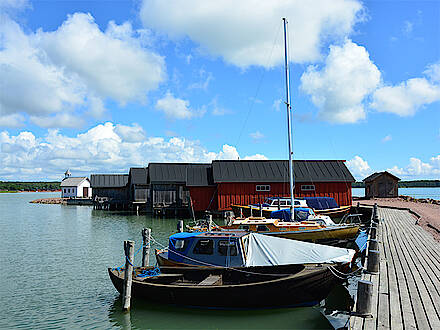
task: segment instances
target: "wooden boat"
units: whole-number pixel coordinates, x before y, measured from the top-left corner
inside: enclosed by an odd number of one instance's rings
[[[231,224],[227,226],[221,226],[222,229],[234,230],[236,229],[247,230],[273,236],[284,238],[323,244],[336,244],[342,240],[354,240],[358,234],[359,228],[359,224],[340,225],[328,226],[311,221],[292,222],[288,222],[277,219],[271,219],[252,217],[253,218],[237,219],[233,220]]]
[[[290,198],[282,197],[269,197],[263,204],[241,205],[230,205],[236,217],[262,216],[270,219],[272,211],[283,209],[290,209],[291,202]],[[306,197],[303,199],[294,199],[294,207],[308,207],[312,208],[317,217],[326,216],[338,218],[342,217],[350,211],[351,206],[338,206],[333,198],[327,197]]]
[[[330,270],[331,264],[311,264],[309,265],[294,265],[279,267],[230,268],[170,267],[160,267],[160,275],[144,277],[143,274],[153,268],[135,268],[131,290],[132,298],[143,299],[154,302],[181,305],[191,307],[237,309],[312,306],[318,304],[321,300],[325,299],[335,284],[340,281]],[[125,270],[108,268],[108,273],[115,288],[122,293]]]
[[[219,226],[209,226],[209,220],[201,220],[195,225],[186,227],[191,231],[208,231],[209,229],[221,231],[224,230],[242,230],[264,234],[284,238],[305,241],[322,244],[333,245],[345,245],[347,242],[355,240],[360,228],[360,223],[352,223],[336,224],[329,218],[316,219],[313,221],[291,221],[290,210],[286,210],[275,211],[271,213],[274,218],[254,217],[230,219],[230,221],[227,225]],[[309,219],[307,212],[314,212],[310,209],[297,208],[295,211],[303,209],[305,212],[298,212],[295,218],[303,219],[301,218]]]
[[[289,240],[241,231],[220,232],[178,233],[170,236],[166,259],[173,267],[164,266],[159,258],[160,273],[151,272],[152,268],[135,268],[131,292],[132,296],[158,302],[200,307],[219,308],[255,308],[314,305],[326,297],[331,289],[340,279],[336,274],[345,270],[351,263],[355,254],[354,250],[326,246],[310,243]],[[111,279],[117,290],[121,293],[125,270],[116,268],[108,270]]]
[[[211,267],[253,267],[301,264],[322,264],[326,263],[343,264],[351,264],[355,251],[350,249],[334,247],[258,234],[245,231],[232,230],[230,231],[195,232],[186,232],[174,234],[169,237],[168,248],[156,250],[156,261],[161,266],[188,266]]]

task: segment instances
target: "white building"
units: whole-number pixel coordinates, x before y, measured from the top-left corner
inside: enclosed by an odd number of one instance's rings
[[[92,194],[92,190],[90,182],[87,177],[74,177],[66,176],[61,183],[61,198],[91,198]]]

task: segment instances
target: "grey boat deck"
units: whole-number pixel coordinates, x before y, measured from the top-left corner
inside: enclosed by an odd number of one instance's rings
[[[416,219],[407,211],[378,207],[378,213],[380,221],[378,235],[380,256],[379,275],[362,274],[362,279],[373,282],[373,297],[372,318],[363,318],[354,316],[350,317],[350,329],[440,329],[440,244],[435,241],[432,236],[416,224]]]

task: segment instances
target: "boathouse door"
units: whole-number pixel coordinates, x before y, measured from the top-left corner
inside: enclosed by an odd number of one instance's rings
[[[83,197],[89,197],[88,194],[88,187],[83,187]]]

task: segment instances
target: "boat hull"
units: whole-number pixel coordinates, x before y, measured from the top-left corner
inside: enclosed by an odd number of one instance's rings
[[[338,281],[331,272],[326,265],[307,266],[301,270],[296,269],[294,274],[278,277],[276,268],[264,270],[276,273],[271,275],[264,275],[261,269],[254,268],[251,272],[246,272],[222,268],[183,268],[169,267],[164,273],[171,273],[182,274],[185,279],[195,282],[202,280],[206,276],[214,274],[223,276],[223,284],[219,285],[201,286],[194,283],[162,283],[156,279],[149,279],[142,281],[133,278],[132,287],[132,297],[161,303],[206,308],[237,309],[307,306],[314,305],[325,299],[332,288]],[[124,270],[117,270],[109,268],[108,272],[112,282],[116,289],[121,293],[123,285]]]
[[[302,231],[271,232],[263,233],[267,235],[272,235],[277,237],[298,240],[305,241],[322,244],[327,244],[336,243],[340,241],[348,240],[352,240],[356,238],[359,230],[359,226],[337,226],[333,227],[329,227],[321,229],[304,230]]]
[[[313,209],[317,215],[325,215],[329,216],[333,218],[340,218],[349,212],[352,206],[341,206],[341,207],[329,209],[324,209],[320,210],[318,209]],[[251,206],[231,205],[231,207],[236,217],[241,217],[239,216],[247,217],[251,216]],[[274,211],[277,209],[264,209],[264,207],[261,211],[256,207],[252,207],[252,216],[260,216],[270,218],[272,211]]]

